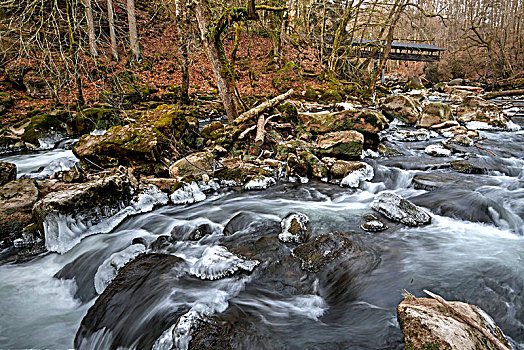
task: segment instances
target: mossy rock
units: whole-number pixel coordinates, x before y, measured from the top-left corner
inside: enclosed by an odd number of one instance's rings
[[[66,134],[67,132],[66,122],[70,117],[70,112],[63,110],[59,110],[44,114],[39,114],[31,118],[29,125],[26,128],[21,138],[24,141],[35,145],[39,145],[39,139],[47,135],[59,133],[60,134]]]
[[[216,140],[221,137],[224,136],[224,125],[219,121],[212,121],[212,122],[203,127],[200,133],[203,138],[212,140]]]
[[[315,134],[321,134],[336,131],[355,130],[360,132],[371,133],[373,134],[381,131],[388,127],[388,123],[384,116],[379,112],[368,110],[348,110],[344,111],[325,114],[299,114],[300,124],[299,128],[303,131]]]
[[[131,124],[124,126],[116,126],[111,128],[103,135],[96,136],[92,135],[85,135],[73,146],[73,152],[79,159],[83,160],[88,167],[99,166],[106,167],[120,165],[140,167],[143,174],[167,174],[167,167],[160,162],[162,156],[169,156],[165,153],[170,149],[168,138],[155,128],[148,127],[138,124]]]
[[[319,97],[319,95],[317,91],[312,87],[310,85],[306,85],[305,95],[304,96],[305,100],[310,101],[318,101]]]
[[[278,106],[277,109],[281,114],[280,121],[290,123],[294,124],[298,123],[298,112],[297,108],[293,103],[287,102]]]
[[[453,120],[452,110],[450,106],[441,102],[432,102],[425,106],[417,122],[417,126],[424,127],[429,127],[433,125],[442,123],[446,121]]]
[[[80,112],[76,114],[76,115],[73,121],[73,127],[75,132],[80,135],[91,132],[96,129],[107,129],[112,126],[118,125],[120,122],[118,115],[114,109],[110,108],[86,108]]]

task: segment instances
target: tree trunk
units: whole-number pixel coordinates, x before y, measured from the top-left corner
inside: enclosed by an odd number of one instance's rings
[[[238,101],[235,94],[235,87],[234,76],[228,63],[220,37],[220,33],[216,33],[216,28],[212,28],[212,19],[211,14],[206,0],[200,0],[193,3],[195,14],[198,24],[202,41],[206,50],[206,53],[214,74],[220,96],[222,100],[228,120],[231,122],[239,115]]]
[[[98,55],[96,45],[96,41],[94,23],[92,8],[92,1],[90,0],[86,0],[85,3],[86,16],[87,20],[88,28],[88,35],[90,52],[93,57],[97,57]]]
[[[113,4],[113,0],[107,0],[108,16],[111,45],[111,49],[113,57],[117,61],[119,60],[117,48],[117,44],[115,30],[114,15]]]
[[[190,61],[189,60],[188,47],[189,43],[187,41],[181,45],[182,61],[181,70],[182,68],[182,73],[181,96],[181,102],[184,104],[188,104],[189,100],[189,84],[190,80],[189,71],[189,65]]]
[[[138,37],[136,24],[136,20],[135,5],[134,0],[127,0],[128,23],[129,28],[130,48],[135,60],[139,61],[140,57],[140,53],[138,41]]]

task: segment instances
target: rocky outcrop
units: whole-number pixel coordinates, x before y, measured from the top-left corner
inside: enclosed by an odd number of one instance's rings
[[[384,116],[380,113],[375,111],[362,109],[360,110],[347,110],[333,113],[299,114],[300,125],[299,128],[307,132],[314,134],[322,134],[330,132],[339,131],[354,130],[365,133],[377,133],[388,127],[388,123]]]
[[[414,101],[413,99],[408,96],[400,95],[394,95],[386,98],[382,103],[380,107],[381,110],[384,115],[392,119],[396,119],[407,124],[415,124],[419,117],[422,108],[419,103]]]
[[[0,186],[2,186],[8,182],[16,180],[17,172],[17,168],[15,164],[0,161]]]
[[[409,226],[417,226],[431,223],[431,216],[423,209],[413,204],[400,196],[390,192],[383,192],[376,196],[374,201],[371,204],[371,208],[381,213],[391,220],[400,222]]]
[[[436,300],[425,298],[415,298],[411,296],[400,303],[397,308],[397,316],[401,330],[404,336],[405,349],[458,349],[465,350],[488,349],[497,350],[496,346],[478,330],[469,325],[451,313]],[[460,312],[472,319],[479,325],[484,328],[505,345],[510,347],[502,332],[485,312],[476,306],[461,302],[447,302]]]
[[[317,142],[318,149],[321,154],[330,156],[351,158],[360,157],[363,149],[364,139],[363,135],[359,132],[352,130],[332,132],[319,136]]]
[[[112,173],[102,175],[99,179],[79,184],[70,185],[61,190],[50,193],[34,205],[33,212],[34,219],[38,226],[39,230],[45,234],[46,246],[48,250],[63,253],[70,249],[84,237],[92,233],[108,231],[116,224],[109,225],[103,220],[111,217],[118,222],[125,218],[115,215],[129,205],[138,186],[135,178],[124,169],[118,169]]]
[[[452,111],[450,106],[445,104],[441,102],[432,102],[425,106],[417,122],[417,126],[426,128],[436,124],[440,124],[453,119]]]
[[[298,244],[306,242],[309,238],[311,233],[311,228],[309,218],[305,214],[299,213],[292,213],[283,218],[281,222],[281,231],[279,235],[279,240],[286,243],[296,243]]]
[[[505,128],[507,125],[507,121],[504,115],[501,111],[498,106],[479,97],[475,96],[469,96],[464,98],[463,102],[457,109],[457,120],[462,123],[478,122],[487,124],[493,127]]]
[[[312,272],[318,272],[326,265],[338,257],[347,250],[352,247],[351,241],[342,233],[336,232],[319,236],[308,242],[298,246],[292,250],[292,255],[300,260],[302,269]]]

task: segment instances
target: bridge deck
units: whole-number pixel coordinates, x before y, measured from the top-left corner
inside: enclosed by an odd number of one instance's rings
[[[440,53],[446,50],[434,45],[403,42],[398,42],[394,41],[391,46],[391,50],[388,59],[390,60],[413,61],[435,62],[440,60]],[[381,47],[372,57],[376,59],[381,59],[384,54],[383,49],[385,45],[384,41],[361,40],[354,40],[350,45],[355,49],[352,54],[353,57],[357,57],[365,58],[370,57],[377,45]]]

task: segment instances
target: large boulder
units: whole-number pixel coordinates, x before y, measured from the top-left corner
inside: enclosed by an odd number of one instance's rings
[[[452,314],[436,300],[425,298],[415,298],[411,296],[400,303],[397,308],[397,316],[401,330],[404,336],[405,349],[437,349],[441,350],[448,349],[474,350],[479,349],[498,349],[492,342],[479,331]],[[473,320],[488,331],[502,343],[509,348],[509,344],[502,332],[485,312],[476,306],[458,301],[448,302],[452,307]]]
[[[423,209],[413,204],[400,196],[390,192],[383,192],[375,197],[375,199],[371,204],[371,208],[381,213],[393,221],[397,221],[409,226],[418,226],[431,223],[431,216]]]
[[[175,307],[166,309],[166,312],[156,312],[152,318],[151,306],[164,300],[169,300],[169,293],[173,292],[173,283],[179,280],[180,271],[185,264],[183,260],[172,255],[156,254],[144,254],[126,265],[104,291],[89,310],[80,325],[75,338],[75,349],[90,349],[97,348],[116,349],[122,347],[128,348],[135,347],[142,349],[151,348],[156,340],[169,325],[175,322],[188,309]],[[147,302],[143,299],[147,295]],[[140,322],[147,318],[147,322]]]
[[[508,122],[498,106],[479,97],[475,96],[466,96],[462,103],[457,109],[457,120],[462,123],[477,122],[485,123],[493,127],[500,127],[505,128]]]
[[[0,186],[2,186],[8,182],[16,180],[17,174],[17,168],[15,164],[0,161]]]
[[[33,179],[20,179],[9,182],[0,187],[0,241],[11,241],[19,235],[25,227],[32,222],[32,216],[31,211],[33,206],[38,199],[39,192]]]
[[[446,121],[453,120],[453,117],[451,107],[441,102],[432,102],[425,106],[417,122],[418,126],[426,128],[436,124],[440,124]]]
[[[339,131],[354,130],[365,133],[377,133],[388,127],[388,123],[385,117],[379,112],[368,110],[347,110],[343,111],[331,113],[299,114],[300,128],[307,132],[314,134],[322,134],[330,132]]]
[[[104,219],[111,218],[117,220],[125,217],[114,216],[131,203],[134,194],[138,187],[136,179],[126,169],[120,168],[111,173],[103,175],[98,179],[83,183],[70,185],[61,190],[50,193],[33,206],[33,216],[39,230],[45,234],[46,246],[48,250],[63,253],[70,249],[84,237],[93,233],[107,231],[111,229],[110,225],[104,222]]]
[[[124,126],[116,126],[111,128],[103,135],[85,135],[74,145],[73,150],[75,156],[84,162],[87,167],[108,167],[118,165],[140,167],[140,171],[145,174],[155,174],[159,175],[166,172],[166,167],[161,161],[161,157],[165,156],[165,152],[169,147],[170,142],[167,137],[154,128],[150,128],[137,124],[131,124]]]
[[[317,142],[318,149],[321,154],[325,155],[347,157],[351,158],[358,157],[362,154],[364,139],[363,135],[360,132],[352,130],[332,132],[319,136]]]
[[[415,124],[417,121],[421,111],[421,107],[420,104],[408,96],[400,95],[392,95],[385,99],[380,107],[383,114],[390,118],[395,119],[408,124]]]

